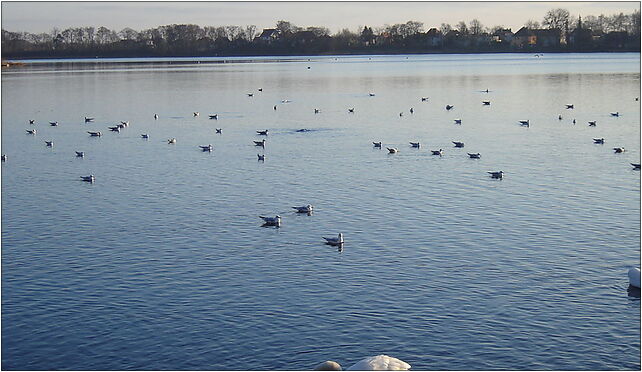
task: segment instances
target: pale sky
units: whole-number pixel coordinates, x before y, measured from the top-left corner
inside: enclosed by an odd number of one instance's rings
[[[516,31],[529,19],[541,22],[548,9],[565,8],[573,15],[610,15],[621,12],[627,14],[640,9],[640,2],[488,2],[480,1],[458,2],[451,1],[395,2],[352,1],[324,2],[300,1],[295,2],[241,1],[218,2],[202,1],[187,2],[145,1],[134,2],[124,1],[110,2],[82,1],[57,2],[53,1],[1,1],[1,20],[3,29],[16,32],[23,31],[35,33],[51,31],[55,27],[60,29],[83,26],[103,26],[118,31],[128,26],[138,31],[163,25],[189,23],[201,26],[256,25],[258,30],[274,27],[278,20],[287,20],[300,27],[315,26],[325,26],[333,33],[345,27],[355,32],[358,26],[367,25],[374,28],[387,24],[404,23],[410,20],[423,22],[425,30],[448,22],[454,26],[460,21],[468,22],[476,17],[486,27],[501,25]]]

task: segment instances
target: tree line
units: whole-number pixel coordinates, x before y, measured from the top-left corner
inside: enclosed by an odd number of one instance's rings
[[[255,25],[237,26],[202,26],[191,24],[173,24],[137,31],[128,27],[118,31],[102,27],[73,27],[62,30],[55,28],[46,33],[12,32],[2,29],[2,58],[69,57],[134,57],[258,55],[400,53],[467,52],[503,52],[532,50],[563,51],[587,50],[592,51],[640,51],[640,11],[627,14],[573,16],[562,8],[549,10],[541,21],[529,20],[523,26],[529,30],[556,30],[559,34],[559,43],[549,43],[545,46],[534,43],[527,45],[511,42],[518,30],[508,30],[500,25],[486,28],[477,18],[467,22],[461,21],[455,25],[443,23],[426,31],[422,22],[415,21],[378,27],[360,26],[356,32],[345,28],[331,35],[329,28],[319,26],[299,27],[287,21],[278,21],[273,29],[258,31]],[[573,38],[580,28],[583,38]],[[576,42],[581,39],[582,47]]]

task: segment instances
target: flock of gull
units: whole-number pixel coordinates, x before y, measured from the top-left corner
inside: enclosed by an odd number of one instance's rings
[[[282,222],[281,216],[277,215],[275,217],[259,216],[263,221],[263,226],[271,226],[280,227]],[[343,233],[339,233],[336,237],[323,237],[328,245],[338,246],[341,251],[344,243]],[[118,125],[106,127],[113,132],[120,132],[131,124],[127,121],[120,121]],[[298,213],[306,213],[310,215],[313,210],[313,205],[291,207]],[[505,174],[501,169],[497,171],[488,171],[490,178],[502,180]],[[80,180],[91,183],[96,182],[96,177],[91,174],[80,176]],[[197,145],[204,152],[213,152],[213,144]],[[253,141],[254,146],[264,149],[267,142],[265,138],[259,141]],[[444,149],[430,149],[432,155],[443,157]],[[525,127],[531,127],[530,119],[518,120],[518,124]],[[256,136],[267,136],[270,129],[256,130]],[[470,159],[481,159],[481,153],[466,153]],[[99,131],[86,131],[92,137],[100,137],[104,134]],[[391,155],[399,152],[398,147],[385,147]],[[594,144],[606,144],[605,138],[593,138]],[[466,145],[460,141],[452,141],[455,148],[462,148]],[[421,142],[409,142],[410,148],[421,148]],[[622,153],[626,151],[623,147],[613,147],[614,153]],[[384,143],[380,142],[372,142],[374,148],[382,149]],[[96,118],[85,116],[84,123],[92,123]],[[177,144],[177,138],[168,138],[167,144]],[[265,154],[257,154],[258,161],[265,162]],[[26,129],[27,134],[36,135],[37,129]],[[574,110],[574,104],[565,104],[565,110]],[[218,114],[209,114],[208,118],[212,120],[218,120]],[[75,157],[84,157],[85,153],[81,151],[75,151]],[[54,141],[45,141],[46,147],[54,147]],[[481,105],[491,106],[491,100],[483,100]],[[455,106],[449,104],[445,106],[445,111],[451,111]],[[588,126],[597,127],[597,121],[588,121]],[[611,117],[620,117],[620,112],[610,112]],[[53,127],[59,126],[58,121],[52,121],[48,124]],[[141,139],[150,139],[149,134],[141,133]],[[640,169],[640,163],[631,163],[634,169]],[[454,124],[462,125],[462,119],[454,119]],[[215,128],[216,134],[222,134],[223,128]],[[1,159],[3,163],[8,159],[6,154],[2,154]],[[35,119],[29,119],[29,125],[36,125]],[[347,112],[351,114],[355,112],[355,108],[348,108]],[[193,112],[191,116],[196,117],[200,116],[200,112]],[[421,102],[429,101],[429,97],[421,97]],[[320,109],[315,108],[314,114],[322,113]],[[159,114],[153,114],[155,120],[159,119]],[[409,109],[410,114],[414,114],[414,107]],[[308,129],[300,129],[296,132],[306,132]],[[290,103],[288,99],[280,101],[282,103]],[[254,93],[247,93],[247,97],[252,97]],[[487,89],[480,92],[484,93],[491,92]],[[375,93],[369,93],[369,97],[374,97]],[[563,120],[561,113],[557,120]],[[398,116],[403,116],[404,112],[400,112]],[[272,109],[277,110],[276,104]],[[573,125],[577,120],[573,119]],[[262,88],[257,89],[261,92]]]

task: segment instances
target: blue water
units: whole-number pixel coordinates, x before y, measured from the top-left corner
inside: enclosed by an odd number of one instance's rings
[[[640,161],[640,55],[636,54],[444,55],[267,58],[206,60],[116,61],[39,63],[2,70],[2,153],[9,157],[2,165],[2,368],[6,370],[307,370],[328,359],[348,366],[364,357],[384,353],[405,360],[416,370],[640,370],[640,294],[628,289],[627,269],[640,266],[640,173],[629,165]],[[323,244],[323,237],[341,233],[346,237],[343,251]],[[282,227],[262,227],[258,215],[282,215]],[[252,146],[262,129],[270,129],[265,150]],[[295,214],[292,205],[315,205],[312,216]],[[372,140],[400,150],[396,155],[372,147]],[[118,134],[107,129],[122,120],[132,123]],[[504,180],[492,180],[486,172],[504,170]],[[96,176],[94,185],[79,180],[88,173]],[[200,152],[198,145],[214,144],[212,153]],[[469,159],[465,152],[481,152],[480,160]],[[444,157],[432,156],[430,150],[444,148]],[[86,131],[103,131],[102,138],[89,137]],[[605,137],[606,145],[592,144],[596,137]],[[421,149],[410,148],[409,141],[421,141]],[[454,148],[451,141],[465,141],[463,149]],[[611,148],[622,146],[627,151],[616,155]],[[95,123],[84,123],[83,116],[95,116]],[[266,154],[266,162],[257,162],[257,153]],[[85,158],[76,158],[74,151],[85,151]],[[529,128],[517,124],[530,119]]]

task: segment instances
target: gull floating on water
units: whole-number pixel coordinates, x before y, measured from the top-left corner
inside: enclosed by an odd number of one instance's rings
[[[216,134],[222,134],[222,128],[215,128]]]
[[[314,113],[316,114],[320,113],[320,109],[314,109]]]
[[[258,91],[261,92],[264,90],[262,88],[258,88]]]
[[[409,110],[410,113],[413,114],[414,114],[414,109],[411,107]]]
[[[566,104],[565,107],[566,105],[566,109],[574,109],[574,105],[572,104]]]
[[[29,122],[29,124],[34,124],[35,122],[35,120],[30,119]]]
[[[560,115],[562,114],[558,115],[558,120],[562,120],[562,115]]]
[[[485,105],[489,105],[492,103],[489,101],[482,101],[482,104]]]
[[[193,112],[193,117],[196,117],[200,115],[200,113],[198,112]]]
[[[372,357],[366,358],[349,367],[347,370],[368,371],[405,371],[411,368],[409,364],[399,359],[385,355],[380,355]],[[314,370],[321,371],[341,371],[342,367],[337,362],[331,361],[327,361],[318,365]]]
[[[259,161],[265,161],[265,155],[257,154],[258,160]]]
[[[253,97],[254,94],[252,93],[247,93],[248,97]]]
[[[84,120],[86,122],[90,122],[94,121],[94,117],[85,117]]]
[[[446,105],[445,109],[448,110],[450,110],[455,106],[451,105]]]
[[[281,225],[281,217],[278,215],[274,216],[276,217],[271,217],[259,216],[260,218],[264,220],[264,225],[267,226],[277,226],[277,227]]]
[[[596,125],[596,121],[588,121],[588,125],[591,126],[595,127]]]
[[[80,151],[75,151],[76,155],[76,157],[84,157],[84,152]]]
[[[465,147],[463,142],[453,141],[452,142],[454,145],[454,147],[461,148]]]
[[[387,148],[389,152],[389,153],[393,154],[398,152],[398,149],[396,148]]]
[[[144,139],[148,139],[149,137],[149,135],[147,134],[141,134],[141,137]]]
[[[638,169],[639,171],[641,164],[637,163],[630,163],[633,167],[633,169]]]
[[[421,101],[424,102],[428,100],[428,97],[421,97]]]
[[[628,272],[628,274],[630,285],[635,287],[640,288],[640,279],[641,273],[639,268],[631,268]]]
[[[475,159],[480,159],[481,156],[480,153],[467,153],[470,158]]]
[[[376,95],[373,93],[369,93],[370,98],[371,97],[374,97]]]
[[[619,112],[611,112],[610,115],[615,117],[619,117]]]
[[[214,120],[218,119],[218,114],[213,114],[215,115],[209,115],[210,119],[216,119]]]
[[[420,148],[420,142],[409,142],[411,146],[411,147],[416,148]]]
[[[176,142],[176,138],[172,138],[167,140],[168,144],[175,144]]]
[[[45,141],[46,146],[49,147],[53,147],[53,143],[54,145],[53,141]]]
[[[120,132],[121,127],[120,126],[117,126],[113,127],[108,127],[111,131]]]
[[[255,145],[256,146],[265,147],[265,144],[266,140],[264,139],[261,141],[253,141]]]
[[[382,146],[382,142],[372,142],[374,147],[377,148],[381,148]]]
[[[91,175],[87,176],[80,176],[81,180],[87,182],[93,183],[95,180],[95,179],[94,175]]]
[[[291,208],[298,210],[297,211],[297,213],[311,213],[313,210],[313,206],[309,204],[305,206],[295,207],[297,206]]]
[[[129,125],[129,121],[120,121],[120,123],[123,127],[127,127]]]
[[[350,108],[349,107],[348,112],[353,113],[354,113],[354,108]]]
[[[503,177],[504,172],[502,171],[494,171],[490,172],[486,172],[489,173],[491,178],[500,179],[504,178]]]
[[[431,150],[432,155],[436,155],[441,156],[443,155],[443,150],[441,149],[437,150]]]
[[[50,122],[48,123],[52,126],[58,126],[58,122],[57,121],[55,122]]]
[[[209,145],[203,146],[198,146],[205,152],[211,152],[213,148],[213,147],[210,143]]]
[[[604,138],[593,138],[594,143],[597,144],[604,144],[605,142]]]
[[[530,124],[529,120],[519,120],[519,123],[524,126],[529,126]]]
[[[1,161],[3,162],[7,161],[7,155],[3,154],[2,156],[1,154]]]
[[[35,135],[37,131],[35,130],[37,129],[32,129],[34,130],[26,130],[26,131],[28,134]]]
[[[268,130],[267,129],[265,130],[257,131],[255,132],[259,135],[268,135]]]
[[[332,245],[334,246],[341,245],[344,243],[343,234],[339,232],[338,237],[334,238],[322,237],[326,240],[326,244]]]
[[[403,112],[400,112],[399,115],[401,118],[403,116]]]
[[[87,133],[91,134],[89,135],[93,137],[98,137],[102,136],[102,133],[100,132],[94,132],[88,131]]]
[[[154,118],[155,120],[159,118],[160,117],[156,114],[154,114]]]
[[[625,152],[625,149],[622,147],[616,147],[618,148],[613,148],[614,152],[617,153],[621,153]]]
[[[457,124],[462,124],[462,119],[454,119],[454,123]]]

